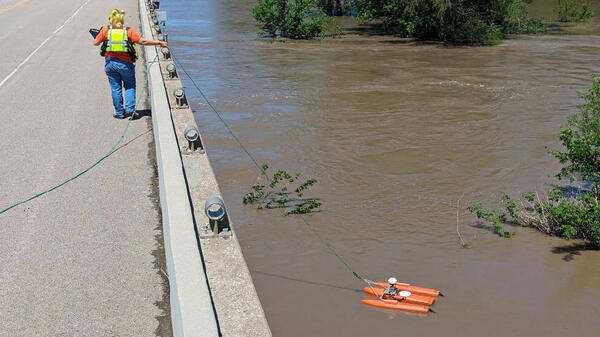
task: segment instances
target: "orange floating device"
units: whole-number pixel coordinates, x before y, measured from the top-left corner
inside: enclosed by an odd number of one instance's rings
[[[433,297],[437,297],[441,294],[438,290],[427,288],[419,287],[404,283],[397,283],[393,285],[397,289],[403,291],[408,291],[414,294],[422,295],[427,296]],[[384,282],[377,282],[377,287],[388,288],[391,284]]]
[[[364,287],[364,292],[369,295],[378,297],[378,299],[363,299],[362,302],[367,305],[383,308],[399,310],[424,314],[431,311],[430,306],[434,304],[437,298],[441,294],[438,290],[414,286],[403,283],[397,283],[396,279],[392,277],[386,282],[376,282],[374,287],[372,286]]]
[[[390,300],[372,299],[374,300],[363,299],[361,302],[367,305],[382,308],[400,310],[417,313],[425,314],[429,312],[430,310],[428,306],[419,305],[415,304],[407,303],[402,301]]]
[[[410,293],[410,295],[404,297],[399,294],[391,296],[389,295],[384,296],[383,299],[392,299],[409,303],[422,305],[429,306],[433,305],[435,301],[435,298]],[[364,287],[364,293],[381,298],[383,296],[385,289],[378,287]]]

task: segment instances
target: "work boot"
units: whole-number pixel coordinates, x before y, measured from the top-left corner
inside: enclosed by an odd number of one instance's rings
[[[133,120],[134,119],[140,118],[139,117],[139,113],[136,111],[135,110],[132,114],[132,112],[128,111],[126,111],[124,115],[126,116],[124,117],[131,117],[133,113]]]
[[[117,119],[123,119],[127,117],[123,115],[117,115],[119,114],[115,113],[114,112],[113,117]]]

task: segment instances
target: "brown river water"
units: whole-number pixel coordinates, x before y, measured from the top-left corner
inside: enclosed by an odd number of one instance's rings
[[[189,81],[183,81],[274,336],[594,336],[600,329],[600,252],[585,249],[582,244],[549,237],[529,228],[510,228],[517,233],[513,239],[499,238],[466,211],[466,205],[477,200],[494,207],[503,192],[516,196],[525,191],[550,189],[559,165],[546,151],[558,146],[557,131],[580,102],[578,94],[590,85],[592,76],[600,72],[599,18],[590,23],[567,28],[565,33],[514,37],[495,47],[447,47],[437,44],[424,44],[373,34],[367,29],[346,29],[351,33],[340,39],[275,42],[259,38],[250,10],[255,0],[172,0],[160,4],[168,13],[168,37],[175,54],[258,161],[319,179],[311,194],[323,200],[322,212],[306,217],[362,277],[383,281],[393,275],[402,282],[440,289],[446,294],[434,306],[436,313],[420,316],[375,309],[361,304],[363,283],[357,279],[332,255],[298,218],[242,205],[242,196],[260,175]],[[553,1],[534,1],[532,13],[551,18]],[[457,234],[457,202],[460,198],[459,229],[470,248],[461,247]],[[343,26],[353,26],[353,18],[339,20]],[[600,3],[594,3],[595,12],[600,13]]]

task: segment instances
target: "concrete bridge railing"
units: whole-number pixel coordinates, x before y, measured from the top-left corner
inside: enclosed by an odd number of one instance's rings
[[[148,63],[159,60],[149,66],[149,81],[155,142],[160,184],[160,201],[163,218],[164,243],[169,279],[171,312],[174,336],[243,336],[270,337],[271,333],[231,222],[228,216],[218,223],[216,229],[219,235],[214,235],[204,208],[205,201],[213,197],[223,198],[201,139],[193,144],[187,141],[183,131],[189,127],[197,128],[193,112],[180,95],[185,93],[181,81],[176,74],[175,64],[169,49],[158,52],[156,47],[144,46],[145,58]],[[160,29],[148,6],[151,1],[139,0],[139,6],[143,37],[159,39]]]

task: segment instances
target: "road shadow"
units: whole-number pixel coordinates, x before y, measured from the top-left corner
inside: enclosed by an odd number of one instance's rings
[[[140,119],[146,117],[151,117],[151,110],[149,109],[144,109],[142,110],[137,110],[138,116],[137,118],[134,118],[134,120]]]
[[[558,246],[552,248],[552,253],[557,254],[563,254],[562,259],[567,262],[572,261],[576,256],[580,256],[582,251],[595,250],[599,250],[593,244],[585,242],[578,242],[574,243]]]

